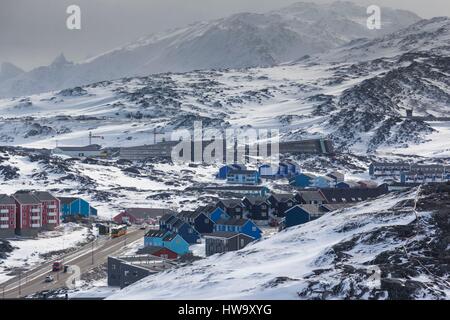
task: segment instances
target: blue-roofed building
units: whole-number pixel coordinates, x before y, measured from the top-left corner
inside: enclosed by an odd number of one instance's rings
[[[300,173],[300,167],[295,162],[288,160],[280,162],[278,165],[262,164],[258,169],[259,174],[261,177],[272,178],[287,177],[291,177],[296,175]]]
[[[182,237],[190,244],[195,244],[200,242],[200,240],[201,236],[199,232],[197,232],[193,226],[179,218],[174,219],[176,220],[172,220],[169,224],[168,229],[169,231],[177,233]]]
[[[225,212],[222,208],[218,207],[217,206],[214,210],[208,213],[209,218],[215,223],[221,219],[226,220],[230,219],[231,218],[230,215]]]
[[[312,186],[318,188],[334,188],[336,184],[335,180],[333,178],[326,176],[317,176],[314,180]]]
[[[303,204],[305,205],[297,205],[293,207],[285,212],[285,217],[283,222],[283,226],[287,228],[298,225],[304,224],[319,217],[323,214],[318,205]]]
[[[314,182],[317,177],[315,175],[307,173],[298,173],[300,174],[296,175],[290,179],[289,183],[293,186],[302,188],[311,187],[314,185]]]
[[[62,218],[70,216],[79,216],[87,218],[93,216],[97,216],[97,210],[91,206],[88,202],[83,199],[74,197],[59,197],[60,203],[60,214]]]
[[[218,175],[217,173],[216,177],[218,179],[227,179],[227,176],[230,171],[239,170],[245,170],[247,169],[245,165],[243,164],[231,164],[223,166],[219,169]]]
[[[279,167],[276,165],[267,164],[263,164],[258,167],[258,170],[260,177],[271,178],[275,178],[278,174]]]
[[[209,218],[209,212],[213,211],[216,208],[213,206],[203,206],[198,208],[194,211],[183,211],[178,214],[178,217],[192,226],[193,226],[196,231],[201,234],[208,233],[212,233],[214,226],[215,222]]]
[[[216,232],[233,232],[242,233],[247,235],[255,239],[260,239],[262,235],[262,231],[253,221],[246,219],[239,219],[233,218],[228,220],[219,220],[216,224],[214,230]]]
[[[227,178],[227,183],[232,184],[252,185],[256,185],[260,183],[260,179],[259,172],[255,170],[233,170],[228,173]]]

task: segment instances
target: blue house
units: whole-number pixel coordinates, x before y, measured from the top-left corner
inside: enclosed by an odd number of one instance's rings
[[[261,230],[253,221],[246,219],[237,219],[233,218],[228,220],[219,220],[216,224],[214,230],[216,232],[233,232],[242,233],[247,235],[255,239],[260,239],[262,234]]]
[[[163,244],[162,246],[167,248],[178,254],[180,256],[182,256],[188,253],[189,253],[189,243],[182,237],[178,234],[174,232],[172,233],[168,233],[163,239]]]
[[[258,167],[258,172],[260,176],[260,177],[264,177],[273,178],[277,176],[279,168],[278,166],[269,164],[263,164]]]
[[[312,174],[305,173],[301,173],[297,175],[290,179],[290,184],[293,186],[303,188],[309,187],[313,186],[316,176]]]
[[[221,219],[226,220],[230,219],[230,215],[227,214],[222,208],[218,207],[217,206],[214,210],[208,213],[209,218],[215,223]]]
[[[144,246],[148,247],[149,246],[155,246],[162,247],[163,245],[163,239],[168,233],[168,231],[162,230],[151,230],[145,234],[144,239]]]
[[[284,163],[287,167],[287,174],[288,176],[292,176],[296,175],[300,173],[300,168],[298,164],[292,161],[289,160],[284,162]]]
[[[214,226],[215,222],[209,218],[209,212],[213,211],[216,208],[212,206],[203,206],[198,208],[194,211],[183,211],[178,214],[178,217],[192,226],[193,226],[196,231],[201,234],[208,233],[212,233]]]
[[[97,216],[97,210],[90,206],[88,202],[80,198],[70,197],[59,197],[60,203],[60,214],[62,218],[69,216],[80,216],[84,217]]]
[[[193,226],[189,224],[178,218],[172,223],[170,230],[178,234],[185,240],[190,244],[195,244],[200,242],[201,235],[197,232]]]
[[[161,230],[171,230],[171,223],[177,219],[175,215],[173,214],[166,214],[162,216],[159,221],[159,226]]]
[[[282,177],[288,176],[289,168],[288,164],[283,162],[280,162],[279,165],[278,169],[278,173],[276,173],[280,176],[284,176]]]
[[[300,171],[299,165],[294,162],[290,161],[282,161],[284,162],[281,162],[277,165],[264,164],[260,166],[259,166],[258,170],[261,177],[291,177],[297,175]]]
[[[310,205],[297,205],[286,211],[283,225],[287,228],[290,227],[299,225],[304,224],[319,217],[324,213],[320,209],[318,205]]]
[[[229,164],[231,165],[226,165],[221,167],[219,170],[218,174],[216,176],[217,179],[227,179],[227,176],[230,171],[237,170],[246,170],[246,166],[243,164]]]
[[[255,170],[233,170],[228,173],[227,178],[227,183],[232,184],[254,185],[256,185],[260,183],[260,179],[259,172]]]

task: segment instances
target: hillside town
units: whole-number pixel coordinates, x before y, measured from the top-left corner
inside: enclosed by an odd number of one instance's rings
[[[292,156],[296,154],[323,155],[333,158],[335,153],[331,142],[311,141],[290,143],[289,151],[283,151],[283,159],[277,165],[261,162],[256,164],[232,163],[220,165],[211,179],[212,184],[199,187],[191,186],[186,189],[206,194],[211,193],[218,195],[215,201],[201,204],[191,210],[179,209],[171,207],[126,207],[106,220],[86,198],[41,190],[24,190],[11,194],[0,194],[1,225],[0,237],[5,240],[21,237],[32,239],[42,232],[54,230],[67,223],[84,225],[96,230],[97,237],[108,237],[112,239],[126,237],[128,230],[143,230],[143,234],[137,241],[137,249],[123,253],[108,256],[105,272],[108,286],[123,288],[147,276],[175,267],[180,263],[210,256],[243,249],[250,244],[284,230],[308,223],[328,213],[345,210],[360,203],[400,190],[405,190],[424,184],[436,184],[450,181],[450,167],[442,164],[418,164],[407,162],[373,162],[368,166],[366,174],[370,179],[347,179],[345,173],[334,170],[321,174],[304,171]],[[118,157],[99,145],[90,145],[81,147],[57,147],[50,152],[53,156],[65,159],[89,159]],[[136,162],[167,157],[165,141],[154,145],[119,150],[120,159],[130,158]],[[283,186],[283,191],[271,189],[274,185]],[[57,256],[54,263],[61,264]]]

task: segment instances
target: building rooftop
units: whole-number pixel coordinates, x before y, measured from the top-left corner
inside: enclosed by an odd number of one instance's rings
[[[217,224],[223,225],[238,226],[242,226],[246,224],[246,223],[250,221],[251,220],[245,219],[243,219],[233,218],[228,220],[224,219],[219,219],[217,222]]]
[[[279,193],[277,194],[272,194],[271,197],[272,197],[278,202],[286,202],[291,199],[295,197],[294,196],[293,194],[285,193]]]
[[[364,201],[368,199],[375,198],[384,194],[388,192],[387,188],[384,188],[382,185],[376,188],[356,188],[344,189],[328,188],[320,189],[320,191],[325,197],[328,203],[340,203],[355,202]]]
[[[259,172],[255,170],[231,170],[228,174],[228,175],[237,174],[256,174]]]
[[[165,215],[166,214],[171,214],[175,213],[172,210],[163,208],[128,208],[123,211],[137,218],[142,218],[153,217],[151,218],[161,217]]]
[[[220,202],[226,207],[230,207],[232,208],[240,206],[240,207],[244,206],[242,205],[242,201],[239,199],[222,199],[218,202]]]
[[[93,145],[83,146],[64,146],[54,148],[63,151],[97,151],[101,150],[101,146],[96,144],[91,144]]]
[[[163,241],[171,241],[177,237],[178,235],[178,233],[173,232],[171,233],[170,233],[163,238]]]
[[[160,230],[149,230],[145,235],[145,237],[149,237],[160,238],[164,236],[167,232],[168,231]]]
[[[15,193],[13,196],[19,203],[24,204],[40,204],[40,200],[39,200],[30,193]]]
[[[249,238],[253,239],[253,238],[245,234],[240,233],[236,232],[216,232],[212,233],[204,234],[204,237],[207,238],[217,238],[226,239],[230,239],[239,235]]]
[[[243,199],[245,200],[245,199],[251,203],[249,204],[255,205],[259,205],[267,202],[267,198],[266,197],[256,196],[247,196]]]
[[[5,205],[7,205],[12,204],[10,205],[15,205],[15,201],[12,197],[5,194],[0,194],[0,204]]]
[[[59,198],[61,204],[70,204],[75,201],[79,199],[80,198],[72,197],[58,197],[58,200]]]
[[[306,191],[302,191],[298,192],[298,194],[305,202],[320,201],[325,201],[327,200],[321,192],[317,190],[304,190]]]
[[[51,194],[51,193],[43,191],[39,191],[37,192],[33,192],[33,194],[38,200],[43,201],[50,201],[59,200]]]
[[[160,218],[160,222],[165,223],[167,223],[171,221],[171,220],[176,218],[174,214],[170,213],[166,214],[165,214]]]
[[[295,210],[296,208],[300,208],[311,215],[319,215],[323,214],[323,211],[320,210],[319,205],[309,204],[304,204],[300,205],[297,205],[286,211],[286,215],[287,214],[292,210]]]

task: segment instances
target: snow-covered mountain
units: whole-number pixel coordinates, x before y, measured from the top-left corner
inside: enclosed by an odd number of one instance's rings
[[[81,85],[99,81],[108,80],[131,76],[140,76],[162,72],[181,72],[202,69],[233,68],[265,66],[272,66],[278,63],[294,60],[308,54],[318,53],[342,45],[351,40],[362,38],[374,38],[400,29],[418,21],[419,17],[411,12],[387,8],[383,8],[382,30],[369,30],[366,24],[367,18],[366,7],[356,5],[350,2],[337,1],[330,4],[297,3],[288,7],[262,14],[252,13],[239,13],[226,18],[212,21],[195,23],[186,27],[144,37],[135,42],[77,64],[68,63],[63,59],[59,58],[49,66],[38,68],[11,78],[0,80],[0,96],[14,96],[31,94]]]
[[[448,251],[449,211],[442,206],[450,203],[450,185],[438,187],[427,187],[417,196],[417,190],[389,195],[345,209],[327,214],[316,220],[304,225],[291,228],[247,246],[239,251],[215,255],[165,272],[150,276],[112,295],[108,299],[199,299],[218,300],[243,299],[449,299],[450,289],[448,268],[444,267]],[[417,213],[413,208],[417,197]]]
[[[430,122],[405,118],[406,109],[413,108],[416,115],[429,116],[448,116],[450,97],[448,42],[450,26],[450,18],[436,18],[421,21],[403,30],[372,41],[357,42],[321,55],[274,67],[213,71],[196,71],[184,73],[170,73],[100,82],[85,86],[26,97],[0,100],[0,144],[53,148],[59,140],[60,145],[88,144],[88,131],[105,137],[100,143],[114,147],[153,143],[153,128],[163,128],[168,132],[180,128],[191,128],[194,120],[202,120],[204,126],[218,128],[248,126],[280,129],[282,139],[289,140],[314,136],[328,136],[336,142],[339,151],[349,149],[355,152],[387,152],[433,156],[449,156],[450,123],[443,121]],[[53,65],[67,65],[67,61],[61,56]],[[348,60],[350,54],[354,59]]]
[[[24,73],[24,71],[13,64],[9,63],[2,63],[0,67],[0,82],[16,77],[23,73]]]

